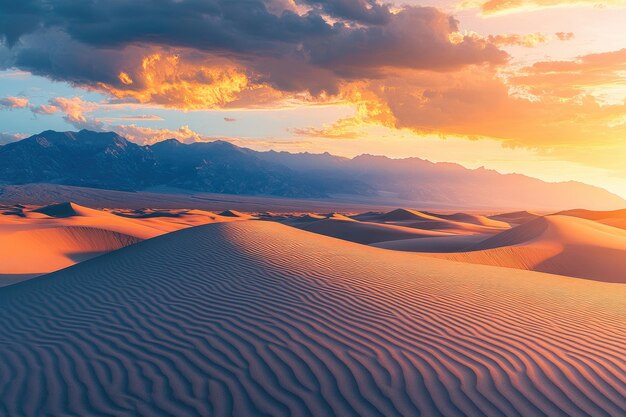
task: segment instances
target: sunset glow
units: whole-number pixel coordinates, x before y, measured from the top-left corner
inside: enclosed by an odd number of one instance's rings
[[[92,1],[73,11],[52,0],[47,9],[35,0],[27,6],[4,5],[0,25],[0,144],[52,127],[61,130],[80,128],[117,131],[142,144],[173,136],[186,141],[226,140],[252,148],[320,152],[328,151],[345,157],[368,152],[396,157],[416,156],[525,174],[552,181],[580,180],[601,186],[626,198],[626,37],[626,2],[619,0],[464,0],[396,1],[387,3],[374,0],[328,1],[260,0],[247,4],[216,1],[214,7],[191,1],[142,2],[127,7],[121,2]]]

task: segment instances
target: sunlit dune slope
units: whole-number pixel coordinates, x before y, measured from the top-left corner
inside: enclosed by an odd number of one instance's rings
[[[467,265],[405,253],[387,251],[320,236],[271,222],[235,222],[196,227],[145,241],[48,276],[0,289],[0,370],[0,412],[5,415],[26,416],[58,415],[287,416],[620,416],[626,406],[624,388],[626,384],[624,286],[478,265]]]
[[[465,262],[492,265],[538,271],[602,281],[626,283],[626,231],[589,220],[565,216],[547,216],[532,221],[501,233],[468,248],[469,252],[430,255]]]
[[[85,207],[69,202],[46,206],[36,209],[26,215],[31,220],[42,220],[39,222],[32,221],[24,224],[32,225],[37,224],[52,225],[77,226],[99,228],[116,232],[136,237],[140,239],[148,239],[170,231],[170,228],[159,227],[158,222],[152,222],[148,220],[140,220],[123,217],[103,211]],[[31,213],[48,216],[48,218],[56,219],[54,222],[44,221],[48,219],[39,216],[35,218],[31,218]]]
[[[367,244],[384,241],[417,238],[424,237],[447,236],[447,233],[436,231],[422,230],[396,225],[367,222],[361,222],[350,219],[348,220],[331,218],[322,220],[295,225],[304,230],[357,243]]]
[[[559,215],[572,216],[592,220],[611,226],[623,229],[626,229],[626,209],[610,211],[596,211],[580,209],[574,209],[560,212]]]
[[[67,226],[69,227],[60,227],[34,228],[10,233],[0,233],[0,252],[2,260],[0,267],[0,286],[10,283],[16,278],[36,276],[67,267],[90,258],[139,242],[138,238],[108,230],[86,227]]]

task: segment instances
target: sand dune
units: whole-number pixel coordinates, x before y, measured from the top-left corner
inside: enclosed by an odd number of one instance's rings
[[[345,215],[338,213],[331,212],[333,213],[328,213],[325,217],[325,218],[338,220],[351,221],[357,221]]]
[[[405,221],[428,220],[441,220],[439,217],[426,213],[414,210],[400,208],[377,216],[377,220],[384,221]]]
[[[233,217],[222,217],[213,213],[200,210],[119,210],[115,213],[92,209],[68,202],[32,209],[25,207],[0,207],[0,228],[0,286],[47,273],[70,266],[76,263],[143,240],[188,227],[215,222],[236,221],[242,219]]]
[[[158,222],[141,221],[136,219],[126,218],[107,212],[81,206],[70,202],[45,206],[26,213],[26,218],[31,221],[23,223],[28,227],[32,225],[74,226],[87,227],[108,230],[142,239],[148,239],[170,231],[170,228],[162,228],[158,227]],[[32,214],[38,214],[38,217],[33,217]],[[42,215],[47,217],[39,217]],[[41,220],[38,222],[33,220]]]
[[[580,209],[573,210],[569,210],[558,213],[560,215],[570,216],[593,220],[616,228],[626,229],[626,209],[610,211],[596,211]]]
[[[135,243],[140,242],[138,238],[108,230],[86,227],[73,227],[57,227],[37,228],[9,233],[0,233],[0,252],[2,256],[2,264],[0,268],[0,286],[7,285],[19,280],[28,278],[68,267],[74,264]]]
[[[316,221],[325,219],[325,217],[317,214],[308,213],[293,219],[296,221],[308,221],[306,222],[312,221]]]
[[[626,407],[625,286],[475,265],[468,265],[363,246],[301,231],[271,222],[230,222],[192,228],[145,241],[48,276],[0,289],[0,414],[16,416],[68,415],[153,416],[419,416],[622,416]]]
[[[71,202],[65,202],[61,203],[49,205],[32,210],[31,212],[43,214],[49,217],[59,218],[63,218],[77,216],[101,216],[105,214],[97,210],[81,206]]]
[[[458,252],[467,250],[476,244],[488,238],[493,235],[473,234],[462,234],[458,235],[454,235],[435,237],[427,237],[388,241],[380,242],[371,244],[371,246],[386,249],[413,252]]]
[[[378,215],[372,215],[360,219],[375,222],[382,222],[386,224],[393,224],[428,231],[437,231],[450,234],[492,234],[497,233],[509,227],[508,223],[492,220],[483,216],[464,214],[466,213],[457,213],[452,215],[438,214],[407,209],[397,209],[390,212]]]
[[[626,209],[609,211],[597,211],[582,209],[573,209],[559,212],[558,215],[563,215],[582,218],[590,220],[600,220],[612,218],[626,218]]]
[[[500,227],[491,227],[445,219],[440,220],[426,221],[421,221],[409,223],[403,223],[404,226],[416,229],[438,231],[453,234],[497,234],[507,229]]]
[[[450,215],[442,214],[438,214],[437,217],[458,222],[466,223],[489,227],[494,228],[500,228],[502,229],[509,228],[510,224],[506,222],[493,219],[480,215],[474,215],[463,213],[456,213]]]
[[[234,210],[226,210],[219,213],[220,216],[225,217],[231,217],[245,219],[249,219],[253,217],[253,216]]]
[[[542,216],[531,212],[525,211],[515,211],[517,212],[503,213],[489,216],[490,219],[519,225],[536,219]]]
[[[447,233],[436,231],[421,230],[395,225],[367,222],[362,222],[351,219],[347,220],[330,218],[296,226],[301,229],[320,234],[340,239],[363,244],[368,244],[385,241],[426,237],[447,236]]]
[[[537,219],[501,233],[470,247],[468,252],[431,255],[458,261],[532,270],[568,276],[592,279],[602,281],[626,283],[626,231],[584,219],[565,216],[548,216]]]

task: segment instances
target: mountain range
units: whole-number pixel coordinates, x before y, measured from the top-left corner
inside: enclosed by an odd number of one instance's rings
[[[63,132],[47,131],[0,147],[0,182],[6,184],[48,183],[116,190],[136,191],[163,186],[193,191],[245,195],[262,195],[307,198],[327,198],[336,195],[355,195],[361,198],[385,198],[402,199],[415,206],[525,207],[552,209],[579,207],[593,209],[620,208],[626,206],[625,200],[603,189],[577,182],[550,183],[519,174],[503,174],[483,168],[471,169],[453,163],[435,163],[419,158],[391,159],[383,156],[363,155],[351,159],[325,154],[274,152],[261,152],[239,147],[224,141],[184,143],[171,139],[147,146],[140,146],[112,132],[97,132],[82,130],[78,132]]]

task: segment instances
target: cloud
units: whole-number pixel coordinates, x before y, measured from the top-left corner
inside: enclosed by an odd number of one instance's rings
[[[84,114],[93,111],[98,107],[95,103],[83,101],[80,97],[67,98],[63,97],[56,97],[49,101],[50,105],[56,107],[65,114],[63,119],[78,129],[102,130],[104,126],[102,122],[96,119],[89,118]]]
[[[561,41],[568,41],[574,39],[575,35],[573,32],[558,32],[554,35]]]
[[[157,115],[121,115],[123,116],[115,117],[109,117],[103,120],[111,121],[114,120],[138,121],[160,121],[164,120],[163,118]]]
[[[624,6],[623,0],[486,0],[467,0],[461,2],[461,7],[466,8],[479,8],[483,14],[488,15],[511,13],[530,11],[546,8],[561,7],[586,6],[598,7],[609,6]]]
[[[221,59],[202,59],[191,57],[186,60],[180,55],[169,55],[155,52],[143,58],[140,65],[133,68],[129,67],[126,72],[120,72],[118,77],[122,85],[116,86],[103,82],[97,84],[100,88],[118,98],[132,98],[141,103],[153,103],[171,107],[176,107],[186,109],[201,109],[223,107],[232,102],[236,101],[243,90],[254,88],[243,69],[238,68],[229,61]]]
[[[29,100],[25,98],[17,97],[6,97],[4,98],[0,98],[0,109],[15,109],[26,108],[29,104]]]
[[[62,110],[58,107],[54,105],[44,104],[40,104],[42,105],[32,106],[30,107],[31,111],[35,114],[42,115],[49,115],[57,113],[61,111]]]
[[[133,142],[143,145],[153,144],[168,139],[176,139],[184,143],[203,142],[214,140],[214,139],[191,130],[188,126],[181,126],[178,130],[162,129],[156,129],[132,125],[124,125],[110,126],[110,128],[121,136]]]
[[[599,89],[609,93],[612,88],[619,89],[624,87],[624,79],[623,75],[626,71],[626,48],[616,51],[585,55],[572,60],[564,61],[542,61],[521,69],[509,79],[510,83],[534,96],[544,96],[548,95],[562,99],[570,99],[580,97],[581,94],[590,94]],[[623,102],[624,98],[620,96],[616,101]]]
[[[531,48],[543,43],[549,42],[549,38],[547,35],[540,33],[532,33],[530,34],[521,35],[519,34],[510,34],[490,35],[486,38],[492,43],[499,46],[521,46]]]
[[[160,0],[123,1],[95,0],[78,4],[64,0],[29,0],[22,7],[11,1],[3,10],[3,19],[13,22],[10,26],[0,26],[0,34],[11,48],[3,51],[6,56],[0,66],[11,67],[86,87],[105,91],[117,97],[188,109],[225,107],[245,96],[246,102],[258,93],[263,98],[307,92],[313,95],[336,94],[346,80],[379,78],[391,70],[411,68],[444,71],[456,70],[464,66],[485,63],[500,65],[506,62],[508,55],[491,43],[469,37],[451,43],[450,35],[458,31],[458,21],[435,8],[405,6],[391,12],[389,5],[373,0],[302,0],[298,2],[250,0],[245,2],[226,0],[199,1],[195,0],[164,1]]]

